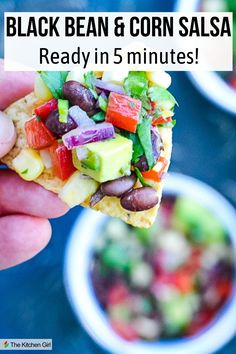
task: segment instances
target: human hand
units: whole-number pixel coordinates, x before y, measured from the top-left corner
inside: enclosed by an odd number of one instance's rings
[[[49,241],[51,234],[51,227],[48,218],[58,217],[64,214],[68,211],[68,207],[53,193],[32,182],[24,182],[18,175],[13,172],[8,170],[0,169],[0,270],[16,265],[31,258],[43,249]],[[0,60],[0,110],[5,109],[9,104],[22,97],[33,90],[34,73],[12,72],[4,72],[3,67],[3,60]],[[13,123],[0,111],[0,159],[14,146],[16,135]]]

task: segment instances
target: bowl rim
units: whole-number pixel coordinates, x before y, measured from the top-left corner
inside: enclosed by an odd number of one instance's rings
[[[231,114],[236,115],[236,92],[217,72],[211,71],[188,71],[187,74],[193,83],[201,93],[205,96],[213,103],[217,106]],[[177,12],[195,12],[201,0],[177,0],[174,11]]]
[[[196,335],[188,338],[167,341],[151,342],[139,341],[129,343],[118,336],[112,329],[104,313],[100,307],[94,293],[91,282],[89,270],[89,266],[92,255],[92,247],[98,227],[101,227],[105,220],[110,217],[87,208],[82,212],[75,222],[66,249],[64,267],[64,281],[67,295],[76,316],[93,339],[104,349],[109,352],[117,354],[156,354],[158,349],[158,354],[203,354],[215,352],[230,340],[236,332],[236,322],[234,316],[236,312],[236,277],[234,280],[232,294],[226,303],[218,313],[214,321]],[[230,236],[234,252],[236,259],[236,212],[232,205],[219,193],[211,187],[195,178],[177,173],[171,173],[167,176],[164,193],[168,195],[185,195],[196,200],[214,213],[221,221],[226,228]],[[80,255],[76,252],[80,249]],[[80,237],[77,236],[80,231]]]

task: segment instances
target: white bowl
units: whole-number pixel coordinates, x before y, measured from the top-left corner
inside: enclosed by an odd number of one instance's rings
[[[76,315],[93,339],[105,349],[112,353],[120,354],[206,354],[214,352],[224,345],[227,341],[231,339],[236,332],[236,323],[235,319],[236,309],[236,278],[234,281],[232,296],[218,314],[214,322],[195,336],[187,339],[154,342],[152,343],[141,341],[131,343],[124,340],[113,331],[95,296],[90,277],[90,267],[94,242],[99,233],[99,229],[101,228],[108,217],[100,213],[88,209],[83,211],[76,221],[71,234],[66,251],[65,260],[64,277],[67,294]],[[164,195],[184,195],[192,198],[212,211],[222,223],[229,234],[231,239],[234,252],[236,259],[236,211],[228,202],[224,197],[207,185],[193,178],[179,174],[171,173],[166,180]]]
[[[192,72],[188,72],[189,77],[201,93],[216,105],[222,108],[232,114],[236,115],[236,91],[216,72],[208,72],[194,71]],[[178,12],[193,12],[197,11],[202,0],[178,0],[176,4],[175,11]]]

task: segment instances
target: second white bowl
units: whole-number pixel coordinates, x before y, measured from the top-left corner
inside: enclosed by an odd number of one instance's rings
[[[66,252],[64,273],[66,290],[70,301],[76,315],[91,336],[99,344],[105,349],[115,354],[208,354],[217,350],[225,344],[236,332],[236,323],[235,319],[236,307],[236,280],[234,280],[233,292],[231,297],[222,309],[213,323],[203,330],[196,336],[184,339],[153,342],[140,341],[132,343],[125,341],[113,331],[107,319],[106,315],[102,310],[95,295],[92,285],[90,275],[90,267],[93,255],[93,248],[95,240],[99,235],[99,231],[108,217],[100,213],[88,209],[83,212],[76,221],[70,237]],[[230,236],[236,260],[236,213],[233,207],[217,192],[207,185],[197,180],[187,176],[172,173],[168,177],[166,181],[164,193],[167,195],[180,195],[187,196],[198,202],[210,210],[221,222]]]

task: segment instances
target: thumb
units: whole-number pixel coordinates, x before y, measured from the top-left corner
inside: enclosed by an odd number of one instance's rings
[[[13,123],[4,113],[0,111],[0,158],[1,158],[5,155],[11,150],[15,143],[16,139],[16,133],[15,128]]]

